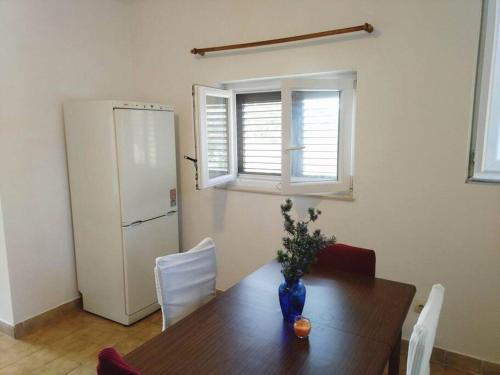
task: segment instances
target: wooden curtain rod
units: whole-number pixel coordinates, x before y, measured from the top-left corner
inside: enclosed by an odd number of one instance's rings
[[[284,43],[315,38],[350,33],[360,31],[365,31],[369,33],[372,33],[374,29],[372,25],[366,22],[365,24],[357,26],[326,31],[314,33],[295,36],[267,40],[255,42],[244,43],[213,47],[205,48],[193,48],[190,52],[195,55],[198,54],[202,56],[209,52],[213,52],[227,50],[247,48],[267,45]]]

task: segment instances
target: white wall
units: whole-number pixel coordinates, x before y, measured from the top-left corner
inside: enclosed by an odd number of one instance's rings
[[[318,224],[328,233],[335,233],[340,241],[377,249],[377,275],[417,285],[419,299],[424,299],[433,283],[442,282],[448,289],[437,341],[438,345],[500,363],[500,186],[464,184],[480,14],[480,0],[422,0],[418,1],[376,0],[292,0],[256,1],[106,0],[0,0],[0,182],[7,255],[0,250],[0,282],[6,281],[2,263],[8,257],[13,305],[13,324],[77,297],[61,108],[62,101],[72,98],[126,98],[166,102],[175,105],[180,133],[179,156],[194,153],[191,105],[191,84],[309,72],[354,69],[358,72],[358,111],[356,145],[356,202],[346,202],[299,198],[294,200],[300,211],[309,206],[319,206],[325,213]],[[273,257],[280,244],[281,224],[279,205],[283,197],[216,190],[194,191],[193,166],[181,161],[184,243],[188,248],[208,234],[216,239],[219,250],[219,288],[226,288]],[[190,48],[292,35],[358,24],[368,21],[378,30],[372,35],[342,36],[284,46],[196,57],[189,53]],[[410,312],[406,332],[417,317]],[[132,73],[135,78],[135,90],[130,86]]]
[[[62,115],[63,100],[79,98],[131,98],[130,77],[132,73],[130,43],[130,6],[128,1],[108,0],[5,0],[0,3],[0,182],[13,304],[13,323],[19,322],[77,297],[70,209]]]
[[[422,0],[418,1],[370,0],[181,1],[143,0],[135,4],[138,19],[135,28],[135,66],[141,69],[136,76],[136,90],[144,100],[162,101],[175,105],[180,133],[179,156],[194,154],[191,91],[192,83],[211,84],[228,80],[355,68],[358,73],[358,110],[356,144],[356,202],[295,198],[299,207],[318,206],[325,212],[318,224],[328,233],[335,233],[341,242],[377,249],[377,276],[416,284],[418,299],[425,299],[433,283],[442,282],[448,289],[436,344],[449,349],[500,362],[500,185],[464,184],[480,15],[480,0]],[[227,288],[274,256],[280,244],[281,226],[279,207],[282,197],[220,190],[194,191],[193,166],[184,160],[181,168],[183,203],[183,244],[188,248],[205,236],[213,236],[218,244],[219,276],[218,287]],[[369,21],[375,26],[376,33],[336,37],[284,46],[195,57],[188,52],[192,48],[271,38],[355,25]],[[405,328],[407,333],[417,316],[412,311]]]
[[[0,198],[0,322],[6,323],[10,325],[14,324],[13,323],[13,319],[12,302],[10,290],[10,282],[8,269],[7,254],[5,240],[2,206],[1,197]]]

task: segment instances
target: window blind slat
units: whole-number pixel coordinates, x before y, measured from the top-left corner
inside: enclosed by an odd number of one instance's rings
[[[281,174],[281,92],[264,92],[260,93],[241,94],[237,95],[238,144],[238,164],[240,173],[247,173],[268,174],[277,175]]]
[[[240,173],[274,174],[281,175],[281,158],[282,154],[281,145],[281,92],[266,92],[264,93],[237,94],[238,145],[238,164]],[[300,155],[300,177],[327,178],[336,178],[337,170],[339,98],[338,92],[300,92],[295,99],[293,116],[298,115],[300,120],[300,129],[294,127],[293,131],[301,134],[295,139],[296,145],[305,145],[305,150],[294,152],[295,157]]]
[[[210,178],[216,177],[228,173],[229,169],[228,158],[228,124],[227,101],[221,98],[209,97],[206,99],[211,101],[210,104],[207,100],[206,111],[206,123],[207,133],[208,155],[208,166]]]
[[[292,91],[292,135],[295,143],[306,147],[302,150],[295,152],[292,156],[292,176],[301,179],[305,178],[318,179],[337,179],[338,149],[338,133],[340,96],[338,91]]]

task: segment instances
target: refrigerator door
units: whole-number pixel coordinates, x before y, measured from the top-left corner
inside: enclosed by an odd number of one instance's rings
[[[155,258],[162,256],[179,252],[178,233],[178,217],[177,212],[173,212],[162,217],[126,227],[122,227],[125,270],[126,314],[131,315],[157,302],[154,274]]]
[[[122,225],[126,225],[138,220],[146,220],[163,215],[169,211],[177,209],[176,190],[176,162],[174,121],[172,112],[148,110],[114,109],[115,121],[122,219]]]

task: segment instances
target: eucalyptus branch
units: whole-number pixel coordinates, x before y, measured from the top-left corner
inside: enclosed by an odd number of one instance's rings
[[[308,208],[308,220],[300,221],[296,221],[292,219],[289,213],[293,206],[292,200],[288,199],[281,206],[281,210],[284,221],[284,231],[286,236],[282,238],[283,249],[277,250],[277,259],[282,265],[282,272],[286,280],[297,280],[310,270],[311,265],[316,261],[316,253],[323,248],[336,242],[335,236],[327,237],[322,234],[320,229],[315,230],[312,234],[309,231],[308,225],[312,222],[316,221],[322,213],[321,211],[313,208]]]

